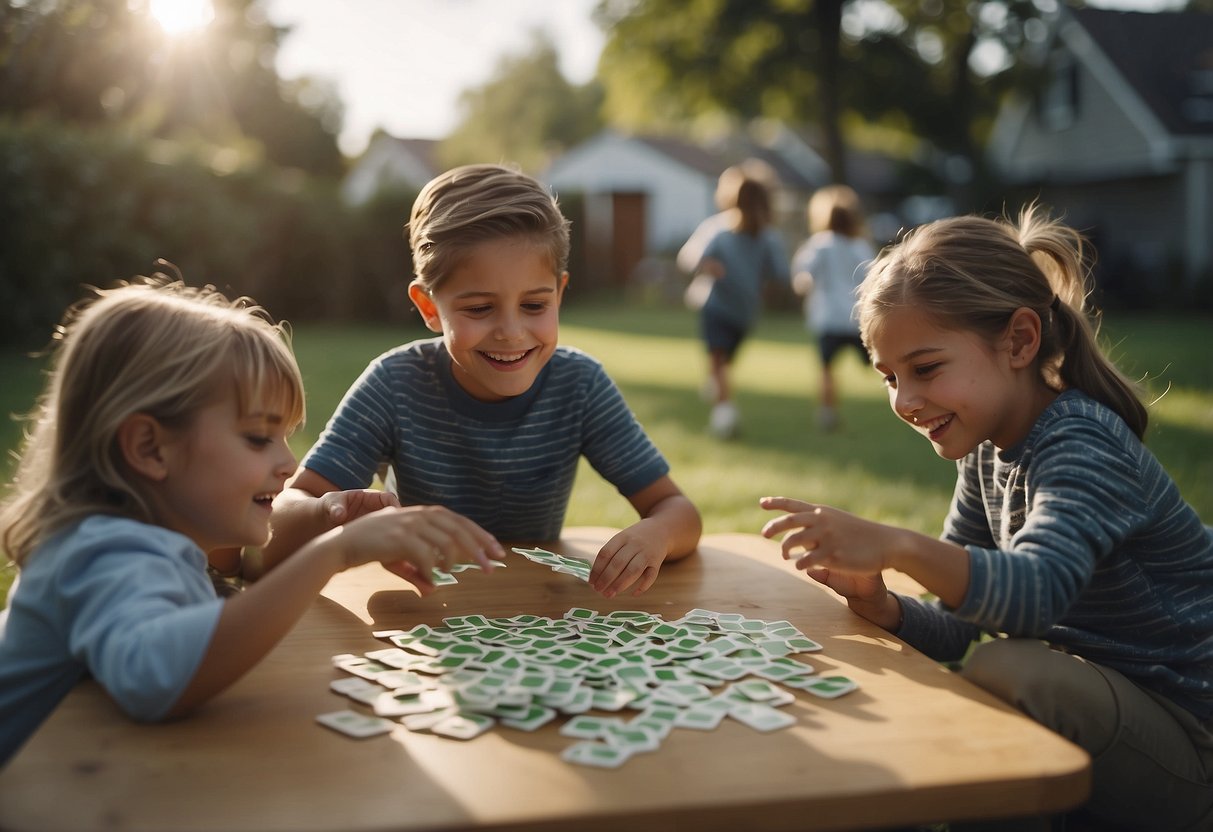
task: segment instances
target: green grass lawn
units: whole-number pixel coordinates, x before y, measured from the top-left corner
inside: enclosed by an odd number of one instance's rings
[[[756,505],[760,495],[783,494],[831,504],[867,517],[936,535],[940,528],[954,482],[954,468],[891,414],[879,376],[848,352],[840,362],[842,428],[827,435],[816,430],[817,358],[798,316],[768,313],[741,352],[734,373],[744,432],[738,440],[723,443],[706,434],[708,407],[699,396],[706,366],[693,314],[682,309],[573,302],[563,312],[562,340],[601,359],[633,409],[671,463],[673,478],[702,510],[706,532],[757,532],[768,516]],[[1106,320],[1104,335],[1120,365],[1134,377],[1144,379],[1153,401],[1148,441],[1207,524],[1213,522],[1213,366],[1208,345],[1209,318],[1120,316]],[[426,333],[417,325],[398,327],[296,325],[295,346],[308,390],[308,423],[291,441],[299,456],[311,445],[348,386],[378,352]],[[567,524],[623,526],[635,520],[631,506],[584,463],[573,493]],[[41,382],[39,362],[12,354],[0,358],[0,408],[6,414],[29,411]],[[0,427],[0,448],[14,450],[21,436],[18,423],[6,419]]]

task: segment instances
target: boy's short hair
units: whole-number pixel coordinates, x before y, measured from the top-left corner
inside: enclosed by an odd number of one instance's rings
[[[477,164],[457,167],[437,176],[424,187],[414,203],[407,229],[412,252],[414,277],[425,291],[433,291],[442,283],[477,244],[506,237],[525,236],[547,249],[555,276],[566,271],[569,252],[569,222],[561,213],[555,196],[535,179],[515,169],[499,165]]]

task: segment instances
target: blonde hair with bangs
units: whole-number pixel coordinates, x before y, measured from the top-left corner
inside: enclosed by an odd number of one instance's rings
[[[1023,210],[1016,221],[969,216],[946,218],[917,228],[879,255],[859,289],[858,315],[862,337],[868,348],[886,316],[892,311],[910,306],[920,310],[942,327],[975,332],[993,342],[1019,308],[1032,309],[1041,320],[1041,345],[1037,362],[1043,381],[1054,390],[1078,389],[1117,412],[1139,438],[1144,436],[1149,418],[1135,385],[1104,355],[1098,344],[1098,318],[1089,316],[1087,308],[1089,289],[1085,242],[1082,236],[1032,203]]]
[[[304,396],[301,375],[289,343],[289,332],[248,298],[228,299],[212,287],[192,288],[159,274],[101,290],[70,308],[57,330],[47,385],[32,414],[11,490],[0,509],[0,542],[11,559],[20,566],[38,545],[62,528],[91,514],[109,514],[155,523],[140,484],[124,462],[116,439],[120,425],[131,415],[144,412],[170,428],[186,428],[199,410],[233,392],[242,415],[266,404],[282,405],[288,427],[297,427],[304,419]]]

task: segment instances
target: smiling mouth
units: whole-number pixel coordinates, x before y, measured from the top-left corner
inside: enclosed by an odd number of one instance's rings
[[[928,436],[933,439],[954,419],[954,413],[949,415],[938,417],[925,422],[920,422],[918,426],[927,432]]]
[[[515,366],[524,361],[536,348],[532,348],[521,352],[495,352],[481,351],[481,355],[485,357],[488,362],[496,366],[503,367],[508,367]]]
[[[277,495],[276,493],[266,493],[264,494],[257,495],[253,498],[255,503],[265,508],[272,508],[273,501]]]

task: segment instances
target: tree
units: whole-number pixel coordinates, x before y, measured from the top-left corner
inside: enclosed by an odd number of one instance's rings
[[[1025,22],[1038,14],[1031,0],[703,0],[690,5],[674,0],[601,0],[595,14],[609,34],[599,68],[607,90],[606,115],[628,125],[686,120],[709,112],[726,113],[745,120],[759,115],[819,125],[825,138],[824,152],[836,180],[844,179],[845,161],[841,124],[848,113],[898,126],[928,140],[943,151],[976,163],[975,131],[993,111],[998,95],[974,95],[975,84],[993,85],[1014,63],[1013,57],[1025,44]],[[984,75],[974,65],[974,55],[994,44],[1008,60]]]
[[[492,79],[482,86],[465,90],[460,98],[461,121],[440,148],[441,159],[446,166],[476,162],[514,162],[525,170],[539,171],[555,156],[601,129],[602,89],[595,81],[581,86],[570,83],[560,72],[556,47],[546,33],[535,32],[530,49],[519,55],[507,56],[499,61]]]
[[[336,142],[342,110],[332,90],[308,81],[285,84],[277,75],[273,62],[284,31],[267,23],[255,0],[215,0],[215,18],[207,31],[184,37],[168,37],[151,19],[144,4],[117,0],[30,0],[21,4],[0,4],[0,115],[38,115],[81,125],[123,125],[150,136],[195,138],[216,145],[256,145],[267,160],[279,165],[300,167],[314,173],[338,174],[343,163]]]

